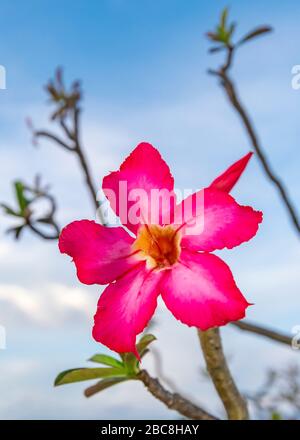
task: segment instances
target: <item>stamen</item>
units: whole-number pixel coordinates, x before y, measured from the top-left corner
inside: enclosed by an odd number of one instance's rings
[[[137,237],[133,245],[134,251],[139,251],[136,257],[147,261],[148,267],[161,269],[169,267],[175,264],[179,258],[181,249],[180,246],[180,241],[181,237],[177,230],[175,230],[173,225],[167,225],[163,226],[157,225],[146,225],[141,226],[138,232]]]

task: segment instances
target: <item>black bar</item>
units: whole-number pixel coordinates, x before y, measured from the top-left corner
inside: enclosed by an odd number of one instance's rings
[[[282,435],[286,438],[290,435],[298,435],[300,426],[299,421],[200,421],[175,420],[173,421],[152,420],[148,421],[144,420],[127,420],[95,421],[77,420],[71,421],[55,420],[17,421],[11,420],[9,421],[0,421],[0,430],[1,438],[10,438],[11,435],[20,438],[30,436],[31,439],[47,437],[51,436],[55,440],[63,435],[67,438],[72,438],[89,439],[87,440],[113,438],[117,439],[162,437],[164,438],[182,436],[186,438],[203,438],[204,435],[212,436],[219,433],[223,436],[227,434],[239,434],[243,439],[246,433],[249,435],[258,433],[269,437],[274,429],[276,436]]]

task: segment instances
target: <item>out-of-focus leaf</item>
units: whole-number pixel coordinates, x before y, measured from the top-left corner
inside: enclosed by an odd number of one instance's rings
[[[118,378],[106,378],[98,382],[94,385],[88,388],[84,391],[84,393],[86,397],[90,397],[95,394],[104,390],[112,386],[126,381],[130,379],[123,377],[125,378],[122,377]]]
[[[238,43],[239,45],[251,40],[259,36],[272,31],[272,27],[268,26],[262,26],[253,30],[244,36]]]
[[[223,45],[221,46],[216,46],[209,49],[209,53],[216,53],[225,49],[225,46]]]
[[[229,37],[233,37],[232,36],[236,28],[236,23],[232,22],[234,23],[231,23],[231,24],[228,31],[229,35]]]
[[[67,370],[59,374],[55,380],[54,385],[56,386],[71,383],[89,380],[100,378],[113,377],[124,377],[124,371],[118,368],[81,368],[75,369]]]
[[[220,27],[225,30],[226,28],[227,19],[228,15],[228,8],[224,8],[221,15]]]
[[[96,354],[89,359],[89,361],[99,363],[105,365],[111,366],[112,367],[119,368],[124,370],[124,364],[118,360],[111,356],[102,354]]]
[[[276,411],[273,411],[271,415],[271,420],[282,420],[282,417],[280,413]]]
[[[22,231],[25,225],[21,225],[19,226],[10,228],[5,231],[8,233],[13,233],[15,235],[15,239],[18,239],[19,238]]]
[[[230,36],[228,30],[219,26],[217,28],[217,34],[218,38],[217,41],[218,41],[225,44],[226,46],[229,42],[229,40]]]
[[[149,352],[151,351],[147,348],[145,349],[144,349],[141,356],[140,357],[142,358]]]
[[[218,34],[211,32],[207,32],[206,35],[210,40],[218,42],[221,42],[221,40]]]
[[[58,66],[60,67],[57,67],[55,74],[55,76],[57,83],[62,90],[64,89],[63,78],[63,71],[62,67]]]
[[[225,8],[224,9],[221,14],[221,18],[220,25],[221,23],[221,28],[226,29],[226,25],[228,14],[228,9],[227,7]]]
[[[19,213],[15,211],[7,205],[5,204],[0,204],[0,206],[4,209],[6,214],[18,217],[22,217]]]
[[[14,183],[17,200],[20,208],[21,213],[23,214],[29,203],[24,194],[24,186],[22,182],[18,181],[17,181]]]

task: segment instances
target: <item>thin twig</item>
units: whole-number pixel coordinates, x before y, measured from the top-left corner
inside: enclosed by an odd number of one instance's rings
[[[32,223],[28,222],[27,225],[35,234],[44,239],[49,240],[58,240],[59,236],[59,228],[57,227],[54,235],[49,235],[40,230],[35,226]],[[54,224],[51,225],[54,226]]]
[[[79,125],[79,119],[80,111],[78,108],[74,108],[74,115],[74,150],[77,155],[83,171],[85,178],[86,184],[89,190],[95,209],[99,211],[98,208],[99,208],[97,200],[97,195],[96,190],[92,181],[91,173],[90,172],[85,155],[84,155],[82,147],[80,142]],[[100,214],[101,216],[101,211]]]
[[[231,325],[233,325],[241,330],[250,332],[259,335],[263,336],[272,340],[275,341],[291,346],[292,337],[274,330],[258,325],[242,320],[244,321],[236,321],[231,323]]]
[[[143,382],[145,386],[151,394],[166,405],[170,409],[174,410],[178,412],[182,415],[190,419],[199,420],[217,420],[217,418],[207,412],[194,404],[177,393],[172,393],[165,389],[160,383],[157,379],[151,377],[146,370],[142,370],[138,375],[137,378]]]
[[[247,405],[243,397],[241,396],[228,367],[223,351],[219,329],[217,328],[213,328],[206,331],[202,331],[198,330],[199,337],[207,368],[216,389],[223,403],[229,419],[234,420],[247,420],[249,417]]]
[[[59,119],[59,123],[68,141],[64,141],[56,135],[46,130],[39,130],[34,132],[34,137],[42,137],[47,138],[53,141],[60,146],[65,149],[76,154],[82,169],[85,180],[85,182],[91,196],[92,202],[97,212],[100,217],[101,222],[104,224],[104,219],[100,209],[99,208],[97,198],[97,193],[95,187],[93,183],[91,173],[80,141],[79,124],[80,109],[76,105],[72,110],[72,117],[73,129],[69,129],[63,115]],[[71,144],[68,144],[70,140]]]
[[[56,135],[45,130],[34,131],[34,137],[38,138],[39,137],[43,137],[53,141],[63,148],[69,151],[73,151],[74,150],[72,146],[70,146]]]
[[[60,119],[60,123],[61,127],[69,139],[75,140],[75,136],[71,131],[67,125],[67,124],[64,118],[62,116]]]
[[[32,215],[28,215],[25,220],[27,225],[35,234],[44,239],[49,240],[58,240],[60,232],[60,228],[57,223],[54,219],[57,207],[55,198],[45,190],[41,189],[37,182],[35,187],[30,186],[25,184],[24,189],[30,192],[35,196],[32,201],[33,203],[40,199],[44,199],[48,201],[50,205],[50,209],[44,216],[44,220],[47,220],[45,223],[52,227],[55,231],[54,234],[50,235],[46,233],[41,230],[36,226],[38,222],[41,222],[41,219],[37,219],[37,221],[32,221],[31,216]],[[31,213],[31,211],[28,212]]]
[[[294,206],[283,183],[274,172],[265,153],[262,148],[252,122],[251,122],[250,118],[237,93],[235,85],[228,72],[232,66],[234,50],[235,48],[229,45],[226,47],[227,51],[227,56],[223,65],[217,70],[209,70],[209,73],[219,77],[221,85],[225,91],[228,98],[235,110],[236,110],[242,121],[252,145],[268,178],[276,187],[283,203],[297,232],[300,233],[300,222],[298,215]]]

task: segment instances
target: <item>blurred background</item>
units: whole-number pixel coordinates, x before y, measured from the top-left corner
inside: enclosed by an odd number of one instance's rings
[[[219,66],[223,55],[208,55],[205,33],[215,27],[221,10],[229,3],[231,18],[238,22],[237,34],[242,34],[259,24],[271,24],[275,32],[244,46],[237,55],[233,72],[242,99],[248,108],[272,165],[285,182],[296,206],[300,206],[299,172],[300,150],[300,91],[291,87],[291,68],[300,63],[299,36],[300,5],[295,1],[212,2],[175,0],[94,0],[42,0],[2,0],[0,19],[0,64],[6,68],[7,90],[0,90],[0,201],[12,204],[13,196],[12,181],[17,178],[31,181],[37,172],[49,183],[57,200],[60,226],[75,219],[96,218],[75,157],[42,140],[36,148],[24,120],[29,116],[36,127],[48,127],[50,110],[43,87],[58,65],[63,67],[67,81],[80,78],[84,88],[82,138],[95,181],[100,188],[102,178],[108,171],[117,169],[124,158],[140,141],[148,141],[159,149],[173,172],[177,188],[199,188],[210,183],[225,168],[248,152],[250,147],[246,134],[215,79],[207,74],[207,68]],[[0,419],[129,418],[176,418],[177,414],[168,410],[148,393],[139,382],[123,383],[87,400],[83,395],[84,383],[53,388],[54,378],[61,370],[88,365],[84,362],[95,353],[109,351],[92,340],[91,333],[94,314],[101,287],[80,285],[69,258],[59,254],[56,242],[46,242],[26,231],[18,243],[4,232],[12,223],[12,219],[0,214],[0,323],[6,330],[6,349],[0,349]],[[254,156],[233,194],[241,204],[249,204],[264,212],[264,221],[255,239],[233,250],[218,253],[231,267],[238,285],[249,301],[256,304],[247,311],[249,319],[292,334],[292,327],[300,325],[299,264],[299,241],[273,186],[267,181],[257,160]],[[161,353],[163,373],[158,372],[151,352],[145,359],[144,366],[153,374],[169,377],[178,391],[218,415],[222,415],[222,408],[212,386],[203,373],[203,360],[195,329],[181,325],[160,302],[152,332],[158,337],[155,347]],[[234,375],[241,390],[249,395],[264,383],[269,367],[280,370],[300,363],[300,352],[228,326],[222,331],[226,353]]]

